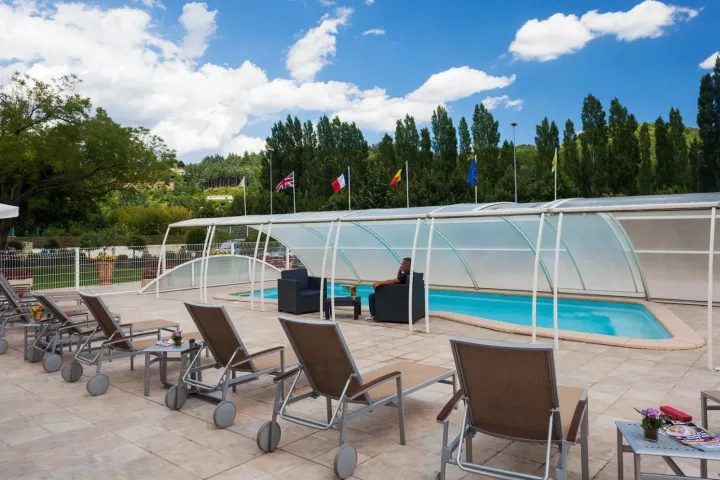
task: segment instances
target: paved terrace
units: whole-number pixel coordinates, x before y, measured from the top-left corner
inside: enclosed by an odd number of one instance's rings
[[[280,449],[272,454],[261,454],[254,441],[259,426],[270,418],[274,387],[268,377],[244,386],[229,398],[239,407],[235,425],[226,430],[218,430],[211,421],[214,406],[191,397],[179,413],[167,409],[155,364],[150,397],[143,397],[143,357],[136,359],[136,371],[130,371],[127,358],[106,365],[112,385],[103,397],[91,397],[86,393],[87,367],[84,378],[73,384],[64,383],[59,373],[46,374],[40,364],[25,363],[22,358],[22,336],[9,333],[10,349],[0,360],[0,479],[143,478],[183,480],[197,478],[270,480],[284,478],[309,480],[335,478],[332,467],[338,432],[320,432],[283,422]],[[597,479],[617,479],[614,420],[639,418],[633,408],[671,404],[699,418],[699,391],[718,388],[720,374],[706,371],[705,349],[672,352],[628,349],[563,341],[555,356],[560,384],[590,388],[590,474]],[[437,385],[410,396],[406,402],[407,446],[400,446],[396,410],[385,407],[349,423],[347,441],[358,447],[358,464],[354,479],[425,479],[438,469],[441,429],[434,418],[451,395],[448,385]],[[432,335],[408,332],[406,326],[374,325],[338,314],[344,334],[361,371],[399,359],[453,367],[448,337],[452,335],[525,343],[530,337],[495,332],[436,319],[431,320]],[[180,322],[185,330],[195,330],[181,300],[198,298],[195,292],[166,294],[160,301],[149,295],[109,295],[104,298],[113,310],[121,314],[124,322],[163,318]],[[542,470],[543,448],[478,435],[474,441],[474,460],[531,473]],[[251,312],[247,303],[224,303],[246,345],[255,348],[288,343],[276,319],[275,305],[267,305],[267,312]],[[704,338],[705,334],[705,309],[691,306],[669,306]],[[571,449],[570,478],[580,478],[579,448]],[[323,417],[326,404],[320,399],[315,405],[296,407]],[[662,461],[643,460],[646,469],[669,473]],[[448,478],[481,478],[452,468]],[[697,464],[678,461],[688,474],[698,474]],[[720,414],[711,415],[711,426],[720,431]],[[710,464],[711,477],[717,477],[720,464]],[[460,418],[459,409],[451,417],[457,431]],[[211,289],[208,296],[230,292],[226,289]],[[177,363],[170,369],[171,380],[176,375]],[[633,462],[626,461],[628,476]]]

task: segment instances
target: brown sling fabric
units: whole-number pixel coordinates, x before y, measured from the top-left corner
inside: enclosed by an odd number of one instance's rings
[[[558,407],[550,375],[552,348],[526,348],[516,345],[489,345],[452,339],[452,343],[461,384],[469,400],[470,420],[472,426],[481,431],[501,436],[531,440],[546,441],[551,410]],[[560,424],[556,418],[553,436],[554,441],[562,438],[562,432],[558,428]],[[565,419],[569,424],[570,418]]]
[[[108,339],[116,340],[124,337],[122,331],[105,304],[99,296],[87,295],[81,293],[79,295],[98,324],[98,325]],[[113,348],[126,351],[134,351],[133,345],[127,341],[113,343]]]
[[[236,363],[247,357],[247,351],[238,336],[223,306],[208,305],[186,302],[185,305],[208,346],[217,363],[224,366],[231,362]],[[238,366],[235,370],[253,372],[255,371],[251,361]],[[240,351],[233,359],[233,355],[239,348]]]
[[[344,347],[344,340],[340,331],[336,324],[329,322],[294,320],[286,318],[279,318],[292,344],[308,378],[318,393],[327,397],[338,399],[351,375],[357,372]],[[356,388],[360,385],[356,378],[351,381],[350,388]],[[359,401],[370,401],[366,398],[360,398]]]
[[[72,319],[50,298],[43,294],[34,292],[33,295],[42,306],[50,312],[53,317],[63,325],[74,325]],[[83,330],[76,328],[69,329],[68,332],[78,334],[87,332],[87,325],[85,325]]]
[[[5,275],[0,274],[0,287],[9,304],[14,308],[16,313],[21,317],[23,322],[28,323],[32,323],[32,318],[30,314],[30,309],[22,304],[22,301],[16,292],[14,288],[4,276]]]

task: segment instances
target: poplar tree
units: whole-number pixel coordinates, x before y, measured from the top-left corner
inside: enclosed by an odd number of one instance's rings
[[[674,170],[674,154],[672,141],[667,124],[662,117],[658,117],[655,122],[655,146],[656,168],[655,182],[658,193],[666,193],[671,192],[675,183]]]
[[[467,122],[464,116],[462,117],[458,125],[459,145],[459,151],[458,164],[462,166],[466,165],[472,157],[472,142]]]
[[[591,94],[584,99],[581,117],[582,121],[583,132],[580,137],[582,150],[581,172],[580,177],[581,183],[578,187],[582,196],[598,196],[607,192],[606,183],[606,171],[608,142],[606,126],[606,115],[599,100]]]
[[[638,178],[638,192],[643,195],[651,195],[654,191],[654,185],[653,170],[651,156],[651,139],[649,127],[648,123],[643,123],[639,132],[639,146],[640,164]]]
[[[640,160],[639,145],[636,135],[638,123],[634,116],[628,113],[627,108],[622,105],[616,97],[611,101],[609,115],[609,132],[610,142],[606,175],[609,191],[616,194],[631,195],[635,193]]]

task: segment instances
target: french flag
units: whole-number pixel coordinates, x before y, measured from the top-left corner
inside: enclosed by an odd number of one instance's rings
[[[349,184],[349,167],[345,169],[345,170],[341,176],[340,176],[332,182],[332,187],[335,193],[339,192],[345,187]]]

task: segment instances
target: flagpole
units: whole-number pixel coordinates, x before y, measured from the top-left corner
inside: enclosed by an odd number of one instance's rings
[[[245,186],[243,187],[244,197],[244,213],[245,217],[247,215],[246,200],[246,180],[245,182]]]
[[[406,160],[405,165],[406,186],[406,201],[408,209],[410,207],[409,198],[409,176],[408,167],[408,163]]]
[[[351,194],[350,175],[350,166],[347,167],[348,173],[348,210],[351,210]]]
[[[294,213],[296,213],[296,193],[295,195],[296,187],[296,178],[294,172],[293,173],[293,205]]]
[[[272,150],[270,150],[270,176],[269,180],[270,184],[270,215],[274,214],[273,213],[273,191],[272,170]]]
[[[477,159],[475,154],[474,158],[475,168],[475,178],[474,185],[475,197],[475,201],[476,205],[478,203],[477,192]]]
[[[558,163],[557,152],[557,148],[555,148],[555,156],[554,181],[554,199],[557,200],[557,179]]]

